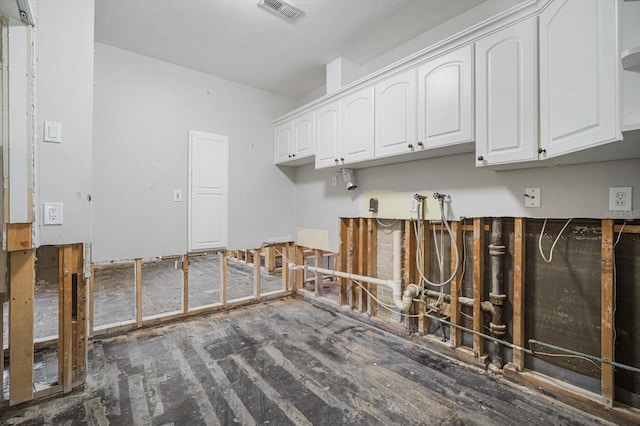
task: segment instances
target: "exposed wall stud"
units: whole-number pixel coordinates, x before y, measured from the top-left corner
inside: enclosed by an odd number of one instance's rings
[[[473,279],[473,296],[474,300],[473,315],[473,330],[479,332],[484,332],[483,327],[483,314],[481,308],[481,303],[484,292],[484,267],[485,245],[485,230],[484,219],[475,217],[473,230],[474,246]],[[483,339],[478,335],[473,335],[473,350],[474,356],[479,357],[483,354],[484,350]]]
[[[377,223],[376,219],[370,218],[367,221],[368,242],[367,247],[367,275],[371,277],[377,277]],[[370,316],[375,316],[377,312],[377,303],[372,297],[368,295],[368,312]],[[369,289],[370,293],[375,297],[377,297],[377,285],[370,284]]]
[[[601,357],[605,360],[610,361],[614,361],[615,350],[614,325],[615,293],[614,266],[614,234],[613,229],[614,221],[611,219],[602,219],[602,255],[601,278]],[[613,406],[615,385],[614,369],[612,365],[602,363],[601,366],[601,394],[603,405]]]
[[[513,343],[518,346],[525,347],[525,309],[524,305],[525,297],[525,250],[526,244],[525,240],[526,234],[526,222],[524,218],[515,218],[514,225],[514,240],[513,273],[514,278],[513,287]],[[513,349],[513,363],[518,372],[524,370],[524,360],[525,356],[522,350]]]
[[[452,231],[457,245],[451,244],[451,272],[452,274],[458,265],[457,273],[451,283],[450,288],[450,321],[456,325],[461,325],[461,320],[460,307],[458,304],[458,297],[461,293],[462,283],[462,274],[464,262],[464,242],[462,228],[462,222],[455,220],[452,224]],[[451,344],[454,348],[459,346],[462,342],[462,330],[451,326],[450,333]],[[459,253],[459,259],[456,258],[455,251],[456,245]]]

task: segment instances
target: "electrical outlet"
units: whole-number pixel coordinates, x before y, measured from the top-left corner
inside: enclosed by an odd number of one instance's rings
[[[335,176],[333,176],[331,181],[331,185],[334,189],[335,188],[337,187],[337,177]]]
[[[530,208],[541,208],[541,188],[526,188],[524,196],[525,196],[525,207]]]
[[[182,200],[182,191],[179,189],[175,189],[174,192],[174,197],[173,201],[176,202],[181,202]]]
[[[63,225],[63,203],[44,203],[43,214],[43,221],[44,225]]]
[[[610,187],[609,200],[609,211],[628,211],[632,210],[632,187]]]

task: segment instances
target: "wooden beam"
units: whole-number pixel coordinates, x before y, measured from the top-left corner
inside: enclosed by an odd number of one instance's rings
[[[187,253],[182,256],[182,265],[183,281],[182,310],[184,315],[188,314],[189,306],[189,257]]]
[[[422,225],[423,233],[420,243],[423,252],[424,261],[422,267],[423,274],[427,277],[429,276],[430,266],[431,233],[431,226],[428,220],[424,220]],[[419,323],[419,327],[421,327],[423,335],[428,334],[429,328],[429,318],[425,316]],[[417,278],[420,280],[420,277]]]
[[[526,220],[523,218],[515,218],[514,223],[514,244],[513,267],[514,280],[513,285],[513,343],[518,346],[525,347],[525,268],[526,226]],[[521,350],[513,349],[513,363],[517,371],[523,371],[524,367],[525,353]]]
[[[62,297],[62,310],[59,314],[62,318],[62,332],[61,336],[62,342],[62,356],[63,360],[62,365],[62,384],[64,393],[68,393],[72,390],[73,360],[73,321],[72,314],[73,310],[72,301],[72,296],[73,255],[72,247],[67,245],[62,248],[63,291],[61,295]]]
[[[7,236],[7,252],[30,249],[32,246],[32,223],[9,223],[6,228]]]
[[[348,257],[347,272],[357,274],[358,268],[358,233],[359,223],[357,218],[350,218],[349,221],[347,249]],[[352,309],[358,309],[358,298],[359,286],[354,282],[350,280],[349,282],[350,288],[349,307]]]
[[[473,329],[477,332],[483,332],[483,314],[480,306],[484,293],[484,268],[485,246],[485,227],[483,218],[475,218],[473,226],[473,239],[474,243],[473,260],[473,296],[474,300],[473,313]],[[474,356],[478,357],[482,355],[484,351],[483,344],[483,339],[478,335],[474,334],[473,339],[473,350]]]
[[[276,259],[275,248],[273,247],[269,247],[266,249],[265,256],[265,267],[266,271],[270,274],[276,269]]]
[[[614,324],[615,320],[614,315],[615,304],[614,255],[614,233],[613,229],[614,221],[611,219],[602,219],[602,255],[601,278],[601,356],[604,360],[615,361],[615,329]],[[602,363],[601,366],[601,396],[603,404],[612,407],[615,395],[615,384],[614,369],[612,365]]]
[[[143,309],[142,300],[142,259],[135,259],[135,277],[136,299],[136,318],[137,328],[142,326]]]
[[[255,300],[260,300],[261,292],[261,267],[260,263],[261,257],[261,250],[262,249],[258,248],[254,250],[254,257],[255,261],[254,263],[253,287],[253,292]]]
[[[87,346],[88,333],[87,332],[87,298],[88,290],[83,272],[83,244],[75,244],[77,265],[76,270],[77,277],[76,284],[76,292],[77,296],[76,305],[75,344],[74,342],[75,354],[74,385],[79,385],[85,382],[86,374]]]
[[[366,219],[364,217],[359,218],[358,231],[357,257],[358,267],[358,274],[367,276],[367,248],[368,244],[367,237],[368,236]],[[358,304],[360,312],[364,313],[368,312],[368,296],[362,287],[358,286],[358,293],[359,297]],[[361,282],[362,285],[368,292],[369,288],[369,283]]]
[[[296,291],[304,287],[304,270],[296,270],[294,274],[294,286],[293,290]],[[304,265],[304,247],[295,245],[294,249],[295,255],[295,263],[298,265]]]
[[[282,290],[286,292],[289,288],[289,264],[287,260],[289,257],[288,251],[289,243],[285,243],[284,245],[280,247],[280,250],[282,262]]]
[[[371,277],[377,277],[377,223],[376,219],[370,218],[367,221],[368,244],[367,245],[367,275]],[[377,302],[368,294],[368,314],[373,317],[377,315]],[[377,285],[371,284],[369,286],[369,292],[375,297],[377,297]]]
[[[315,276],[315,296],[323,296],[323,274],[317,272]],[[316,267],[323,267],[323,251],[315,248],[314,253],[315,263]]]
[[[347,267],[349,232],[349,218],[340,218],[340,243],[338,263],[338,270],[345,272],[347,271]],[[340,284],[339,305],[341,306],[348,305],[348,282],[346,278],[339,278]]]
[[[95,276],[95,272],[93,264],[91,264],[90,271],[89,285],[88,316],[88,323],[89,321],[88,330],[89,336],[91,337],[93,336],[94,322],[94,304],[95,286],[95,282],[94,278]]]
[[[451,272],[452,275],[457,266],[457,272],[452,281],[450,287],[450,320],[454,325],[462,325],[460,310],[458,303],[458,297],[461,293],[462,283],[462,274],[464,262],[464,239],[463,235],[462,222],[458,221],[453,221],[451,227],[456,242],[451,241]],[[462,341],[462,330],[456,327],[450,327],[450,337],[452,346],[455,348],[461,345]],[[459,254],[459,260],[456,256],[456,246]]]
[[[413,222],[410,220],[405,220],[404,227],[404,284],[403,288],[406,288],[409,284],[417,282],[415,273],[416,267],[416,259],[415,255],[417,247],[417,243],[415,233],[413,229]],[[408,317],[407,320],[410,332],[418,331],[418,322],[417,318]],[[409,312],[413,313],[414,309]]]
[[[223,307],[227,305],[228,292],[227,294],[228,280],[228,256],[226,251],[219,252],[220,272],[221,299],[220,301]]]
[[[0,367],[3,372],[3,378],[4,376],[4,320],[4,304],[6,293],[0,293],[0,342],[2,342],[2,348],[0,348]]]
[[[9,312],[9,342],[10,364],[10,405],[14,405],[33,399],[33,358],[34,354],[33,343],[34,299],[35,269],[35,249],[29,250],[15,251],[8,254],[9,258],[9,285],[10,289]]]
[[[623,229],[623,225],[614,225],[614,231],[617,232],[622,232],[623,234],[627,233],[632,234],[640,234],[640,225],[631,225],[625,224]]]

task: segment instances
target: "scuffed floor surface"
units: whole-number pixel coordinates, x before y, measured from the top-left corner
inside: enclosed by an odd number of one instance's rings
[[[311,425],[357,424],[362,425],[460,424],[495,425],[520,424],[587,425],[603,423],[599,420],[541,395],[521,390],[392,336],[342,316],[320,309],[300,300],[286,299],[225,313],[220,313],[94,342],[89,355],[90,376],[85,391],[0,415],[0,424],[185,425]]]

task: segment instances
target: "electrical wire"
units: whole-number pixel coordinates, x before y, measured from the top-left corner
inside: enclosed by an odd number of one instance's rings
[[[562,234],[572,220],[570,217],[567,221],[557,236],[552,245],[549,254],[549,258],[546,257],[543,251],[542,246],[542,237],[547,223],[547,219],[544,220],[543,226],[538,239],[538,246],[540,254],[543,260],[547,263],[551,263],[553,257],[553,253],[554,249]]]
[[[621,237],[623,233],[624,227],[626,226],[627,222],[627,220],[625,220],[620,230],[617,238],[614,244],[614,250],[620,240]]]
[[[578,355],[566,354],[562,354],[543,352],[537,351],[533,349],[531,349],[532,353],[532,355],[540,355],[552,357],[560,357],[575,358],[584,360],[588,361],[593,364],[596,368],[601,369],[601,366],[597,363],[591,359],[583,356]]]
[[[422,288],[422,282],[423,282],[434,287],[443,287],[450,283],[456,276],[459,268],[460,260],[460,256],[455,238],[444,213],[444,200],[440,197],[439,202],[440,211],[442,220],[450,236],[451,244],[453,244],[456,261],[454,270],[448,279],[438,283],[430,281],[425,275],[423,268],[423,264],[419,260],[418,250],[416,251],[417,267],[418,272],[421,279],[421,283],[420,287]],[[421,206],[418,207],[418,229],[422,229]],[[440,264],[441,270],[441,276],[443,273],[443,266],[441,260]],[[437,256],[440,256],[436,241],[436,246]],[[418,236],[422,236],[422,232],[418,232]],[[433,227],[434,234],[435,236],[435,230]],[[444,256],[443,252],[442,256]]]
[[[385,227],[392,227],[396,225],[399,221],[399,219],[395,219],[393,223],[389,224],[385,224],[381,222],[379,218],[376,217],[376,220],[379,225]]]

